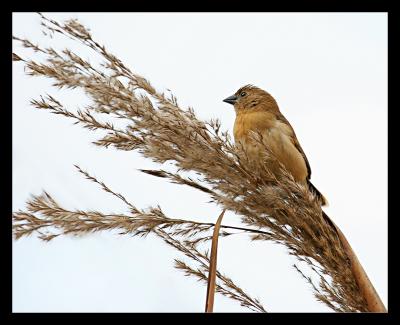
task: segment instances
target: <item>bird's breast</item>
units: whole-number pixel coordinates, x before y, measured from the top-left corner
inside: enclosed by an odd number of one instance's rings
[[[243,140],[243,139],[248,137],[250,131],[258,132],[262,132],[269,129],[273,127],[275,123],[273,114],[266,112],[251,112],[247,113],[241,113],[237,114],[235,121],[234,128],[234,133],[235,141]]]
[[[250,158],[257,159],[261,158],[260,150],[264,150],[263,147],[251,140],[249,131],[258,132],[263,135],[263,141],[268,148],[293,176],[298,181],[305,181],[307,177],[308,173],[305,161],[302,155],[295,146],[292,139],[294,135],[292,129],[284,123],[276,119],[274,115],[267,112],[265,113],[238,114],[235,121],[234,130],[235,143],[242,143],[246,149]],[[273,172],[279,173],[279,164],[269,166]]]

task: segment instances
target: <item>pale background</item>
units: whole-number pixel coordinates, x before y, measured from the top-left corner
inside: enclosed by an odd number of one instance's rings
[[[221,101],[245,84],[251,83],[267,90],[276,98],[283,113],[294,127],[312,168],[312,181],[328,198],[331,206],[325,210],[344,231],[386,306],[388,282],[387,273],[387,15],[383,13],[213,13],[50,13],[49,17],[59,20],[77,18],[91,30],[94,37],[134,71],[149,79],[158,90],[172,89],[182,107],[193,106],[200,119],[221,118],[224,129],[232,129],[234,118],[233,107]],[[13,312],[203,312],[206,287],[173,268],[173,258],[182,256],[152,235],[144,239],[119,236],[102,232],[80,238],[60,237],[47,244],[33,237],[13,241]],[[220,211],[203,193],[140,173],[137,169],[158,167],[136,153],[97,148],[90,143],[97,135],[72,124],[71,120],[34,109],[29,104],[29,100],[47,92],[63,100],[69,107],[82,106],[88,101],[81,92],[58,92],[46,78],[31,78],[24,75],[22,63],[13,63],[13,210],[23,209],[30,194],[39,194],[43,188],[67,208],[92,209],[107,212],[125,212],[124,206],[116,199],[106,194],[75,171],[73,164],[79,165],[142,208],[159,204],[170,217],[215,221]],[[266,242],[250,242],[246,235],[236,235],[220,240],[219,267],[250,295],[259,298],[267,310],[273,312],[326,312],[330,310],[313,298],[311,288],[291,266],[295,260],[287,255],[285,248]],[[13,13],[13,34],[46,46],[82,48],[61,37],[50,40],[42,35],[39,16],[32,13]],[[237,303],[217,294],[214,311],[233,312],[248,311]],[[234,225],[239,218],[229,213],[223,221]],[[18,45],[13,49],[24,58],[29,53]],[[87,58],[92,54],[85,50],[82,57]]]

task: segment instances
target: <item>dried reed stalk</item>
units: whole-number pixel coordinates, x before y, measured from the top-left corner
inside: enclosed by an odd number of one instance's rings
[[[176,97],[159,92],[144,78],[134,73],[104,47],[95,41],[89,31],[75,19],[60,23],[42,16],[42,25],[50,36],[57,33],[75,40],[92,49],[104,61],[99,68],[67,49],[59,52],[51,48],[42,48],[25,39],[13,38],[24,46],[44,55],[48,60],[43,63],[23,58],[13,53],[13,60],[23,62],[28,75],[46,77],[54,80],[54,86],[60,88],[81,88],[92,101],[85,111],[71,112],[52,96],[48,95],[32,102],[35,107],[69,118],[86,128],[107,133],[94,143],[102,148],[112,146],[121,150],[136,150],[146,157],[161,164],[168,161],[174,163],[176,171],[153,170],[146,173],[167,179],[174,183],[190,186],[206,193],[220,206],[241,216],[242,223],[260,231],[251,235],[252,240],[270,240],[283,245],[302,263],[306,264],[319,279],[317,284],[295,265],[295,267],[313,288],[315,297],[333,310],[341,312],[357,312],[369,311],[369,307],[361,291],[353,272],[351,263],[335,230],[324,219],[321,208],[312,193],[304,186],[295,182],[289,173],[283,167],[278,180],[267,167],[276,160],[266,147],[264,161],[258,165],[251,164],[243,148],[233,144],[227,132],[221,132],[219,120],[200,121],[191,108],[184,110],[179,107]],[[209,261],[207,255],[191,251],[199,241],[210,239],[206,237],[191,242],[190,238],[210,226],[183,220],[168,219],[158,207],[144,213],[131,206],[131,216],[101,216],[97,213],[61,210],[46,194],[28,203],[28,212],[14,213],[14,221],[19,224],[14,227],[16,239],[45,227],[58,227],[64,233],[83,233],[120,227],[127,233],[140,234],[152,232],[162,237],[165,241],[192,258],[198,258],[202,266],[196,270],[178,260],[175,265],[189,274],[204,280]],[[263,310],[258,301],[249,298],[231,283],[230,279],[225,279],[225,288],[217,286],[217,291],[259,311]],[[101,122],[96,118],[96,114],[106,114],[111,118],[123,119],[129,123],[125,128],[118,129],[110,122]],[[177,234],[187,239],[171,239],[169,234],[162,232],[163,227],[177,227]],[[193,172],[198,176],[190,178],[186,172]],[[254,134],[254,138],[262,143],[260,135]],[[38,217],[37,213],[44,214],[44,218]],[[223,276],[216,274],[222,282]],[[44,235],[43,239],[50,239]]]
[[[205,312],[213,312],[214,300],[215,293],[216,277],[217,255],[218,243],[219,233],[222,220],[225,213],[224,209],[218,218],[218,219],[215,225],[212,238],[212,242],[210,260],[208,279],[207,292],[206,299]]]
[[[350,260],[351,265],[354,277],[360,289],[362,296],[365,298],[369,311],[374,312],[385,313],[387,312],[386,308],[383,303],[370,280],[364,269],[358,259],[352,248],[348,242],[346,238],[338,226],[332,221],[331,221],[336,229],[344,249],[346,253]]]

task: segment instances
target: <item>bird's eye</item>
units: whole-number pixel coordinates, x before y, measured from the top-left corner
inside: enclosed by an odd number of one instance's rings
[[[243,92],[239,95],[242,97],[246,96],[246,92]]]

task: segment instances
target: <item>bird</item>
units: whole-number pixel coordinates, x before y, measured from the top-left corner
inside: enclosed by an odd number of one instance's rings
[[[295,181],[307,185],[310,191],[314,194],[321,206],[327,206],[328,202],[324,195],[311,183],[311,170],[309,162],[297,138],[295,131],[289,122],[280,111],[279,107],[275,99],[268,92],[253,85],[249,84],[237,90],[234,95],[227,97],[223,101],[234,106],[236,117],[233,130],[235,142],[237,144],[241,144],[251,159],[259,159],[262,154],[261,150],[265,151],[265,147],[258,145],[255,141],[251,131],[262,135],[263,142],[276,158],[275,163],[269,161],[269,170],[279,178],[280,172],[280,163],[285,166],[286,170],[292,175]]]
[[[305,184],[317,199],[321,207],[329,205],[327,199],[311,182],[311,171],[310,164],[297,138],[295,131],[289,122],[280,111],[279,107],[275,99],[266,91],[250,84],[242,87],[236,91],[234,95],[227,97],[223,101],[233,105],[236,113],[236,117],[233,130],[235,143],[242,144],[250,159],[258,159],[263,156],[262,151],[267,147],[279,163],[275,163],[271,159],[261,161],[269,164],[268,169],[274,173],[279,180],[280,174],[280,163],[285,166],[286,170],[291,173],[295,181]],[[360,292],[366,300],[370,311],[387,312],[383,304],[343,233],[326,213],[321,208],[321,215],[323,219],[330,226],[347,256],[347,263],[350,265]],[[253,133],[260,134],[262,138],[262,145],[255,140]],[[318,238],[322,233],[318,228],[315,233]]]

